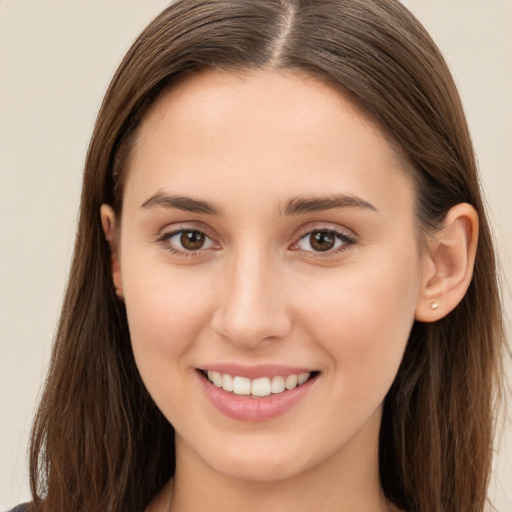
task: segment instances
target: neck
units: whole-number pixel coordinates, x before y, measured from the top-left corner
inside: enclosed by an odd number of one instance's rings
[[[381,489],[378,467],[378,427],[376,432],[360,432],[344,449],[308,470],[285,479],[274,481],[259,481],[238,479],[214,470],[209,466],[178,436],[176,441],[177,469],[174,478],[162,491],[146,512],[189,512],[204,509],[206,503],[209,512],[237,512],[241,510],[249,512],[265,510],[269,512],[294,512],[298,510],[305,512],[323,510],[346,512],[357,510],[364,510],[370,512],[388,512],[395,509],[386,502]]]

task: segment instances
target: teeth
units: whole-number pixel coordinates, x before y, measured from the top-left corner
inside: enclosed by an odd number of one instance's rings
[[[264,377],[262,378],[258,378],[253,380],[251,386],[251,394],[260,397],[267,396],[271,394],[271,383],[269,378]]]
[[[300,373],[302,374],[298,375],[297,381],[297,385],[301,385],[305,383],[308,379],[310,375],[310,373]]]
[[[247,378],[237,376],[233,378],[233,393],[240,395],[251,395],[251,380]]]
[[[251,395],[255,397],[264,397],[273,394],[278,394],[287,390],[291,390],[305,383],[310,377],[310,372],[290,375],[286,377],[278,376],[271,378],[267,377],[263,377],[252,380],[244,377],[237,376],[233,376],[215,371],[207,371],[207,378],[217,387],[222,387],[223,390],[239,395]]]
[[[294,389],[297,385],[298,379],[297,375],[290,375],[286,378],[285,382],[285,386],[287,390],[289,390]]]
[[[223,377],[222,388],[226,391],[232,392],[233,390],[233,378],[231,375],[227,374],[223,374]]]
[[[275,394],[283,392],[285,389],[285,381],[283,377],[277,376],[272,379],[271,386],[271,392]]]
[[[221,373],[214,371],[208,371],[208,377],[211,382],[217,387],[221,387],[222,385],[223,377]]]

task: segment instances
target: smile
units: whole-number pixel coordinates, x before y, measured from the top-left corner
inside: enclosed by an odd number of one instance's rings
[[[297,374],[293,374],[286,376],[263,377],[252,379],[240,376],[234,376],[227,373],[223,373],[209,370],[205,373],[209,381],[219,388],[236,395],[249,396],[257,398],[282,393],[287,390],[289,391],[306,383],[313,373],[308,372]]]
[[[200,378],[204,394],[217,410],[230,418],[246,422],[259,422],[277,418],[298,405],[310,392],[321,375],[320,371],[306,371],[302,369],[290,374],[290,369],[279,370],[278,368],[256,369],[238,368],[234,366],[230,368],[197,369],[196,375]]]

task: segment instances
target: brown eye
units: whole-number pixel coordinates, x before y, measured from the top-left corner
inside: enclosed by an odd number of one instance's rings
[[[326,231],[315,231],[309,234],[309,241],[311,246],[313,250],[321,252],[330,250],[334,247],[336,242],[336,238],[333,233]]]
[[[302,236],[295,247],[305,252],[316,253],[322,253],[335,254],[344,250],[354,243],[355,243],[351,236],[345,233],[330,229],[317,229],[309,232]]]
[[[207,251],[220,248],[219,247],[212,238],[202,231],[193,229],[178,229],[178,230],[168,233],[163,234],[157,241],[166,249],[172,253],[179,256],[189,256],[204,255],[206,250]]]
[[[192,251],[198,250],[202,248],[205,242],[205,234],[201,232],[197,231],[182,231],[180,237],[180,242],[183,248],[187,250]]]

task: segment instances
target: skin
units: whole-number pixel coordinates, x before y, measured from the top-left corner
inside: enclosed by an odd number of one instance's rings
[[[414,207],[413,185],[405,164],[382,133],[338,92],[310,77],[289,72],[259,71],[238,75],[209,71],[180,82],[160,97],[143,120],[127,172],[121,223],[107,205],[102,206],[102,221],[113,252],[113,280],[126,305],[135,358],[144,382],[156,403],[176,430],[177,474],[148,507],[148,512],[202,510],[207,502],[209,511],[269,510],[283,512],[295,510],[377,511],[394,510],[382,496],[378,472],[378,436],[383,400],[394,379],[414,320],[433,321],[447,314],[462,297],[471,277],[478,221],[470,205],[459,205],[448,214],[445,228],[429,244],[429,251],[420,250]],[[275,419],[251,423],[228,418],[216,409],[204,394],[196,369],[227,362],[246,365],[277,364],[315,369],[321,373],[299,404]],[[297,198],[329,198],[343,194],[360,202],[319,211],[284,214],[285,206]],[[217,213],[189,212],[163,205],[155,196],[178,195],[212,203]],[[199,251],[188,251],[172,233],[181,229],[206,233],[205,245]],[[342,233],[332,250],[316,251],[309,234],[314,231]],[[434,300],[441,305],[434,311],[430,305]]]

